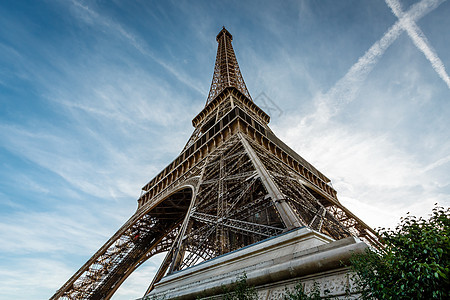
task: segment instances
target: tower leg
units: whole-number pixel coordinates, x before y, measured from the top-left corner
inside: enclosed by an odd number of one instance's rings
[[[287,229],[287,230],[298,227],[302,226],[301,222],[297,215],[285,200],[283,194],[272,179],[270,175],[259,158],[250,145],[242,133],[239,132],[238,134],[243,145],[255,167],[257,172],[266,188],[284,223]]]

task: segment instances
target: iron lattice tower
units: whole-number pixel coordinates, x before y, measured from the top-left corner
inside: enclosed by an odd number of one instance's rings
[[[378,244],[374,231],[342,205],[339,201],[329,179],[276,137],[268,126],[270,117],[252,101],[244,82],[231,44],[232,36],[224,27],[217,36],[218,48],[212,83],[205,108],[191,121],[195,130],[180,155],[155,177],[143,187],[137,210],[125,224],[52,296],[52,299],[109,299],[125,279],[144,262],[157,253],[168,252],[146,294],[151,291],[154,284],[167,274],[172,273],[298,227],[307,226],[338,240],[352,235],[357,236],[372,244]]]

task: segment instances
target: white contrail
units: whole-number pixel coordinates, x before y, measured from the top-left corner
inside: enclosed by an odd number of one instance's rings
[[[371,47],[350,69],[326,94],[324,99],[328,103],[322,103],[328,106],[332,103],[335,103],[333,110],[338,109],[339,104],[351,102],[355,97],[359,87],[360,83],[364,81],[373,68],[389,46],[397,39],[404,30],[402,23],[407,19],[413,22],[418,20],[436,8],[446,0],[423,0],[418,3],[414,4],[407,12],[403,14],[395,24],[391,26],[381,39],[374,43]],[[330,111],[332,114],[336,112]]]
[[[423,169],[422,172],[423,173],[434,169],[446,164],[450,162],[450,155],[445,157],[444,157],[440,159],[435,162],[430,164]]]
[[[430,62],[433,68],[447,85],[450,89],[450,76],[446,73],[445,66],[429,43],[426,37],[422,31],[413,20],[406,16],[402,10],[401,4],[396,0],[385,0],[386,3],[390,8],[396,17],[401,21],[400,23],[403,28],[408,34],[411,39],[415,45],[426,57]]]

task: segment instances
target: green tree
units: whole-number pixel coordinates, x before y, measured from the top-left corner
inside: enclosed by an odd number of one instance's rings
[[[449,238],[450,228],[450,210],[439,207],[435,207],[429,219],[417,218],[413,216],[402,218],[400,223],[394,230],[382,228],[378,232],[385,246],[379,250],[367,250],[365,254],[354,255],[351,260],[353,270],[356,274],[355,281],[362,294],[362,299],[450,299],[449,265],[450,255],[450,242]]]

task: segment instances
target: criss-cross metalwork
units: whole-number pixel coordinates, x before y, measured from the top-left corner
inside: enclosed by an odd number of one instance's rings
[[[241,73],[239,67],[232,45],[232,36],[224,27],[219,33],[216,38],[219,45],[218,46],[215,65],[212,82],[206,104],[209,104],[221,91],[227,87],[235,87],[248,98],[251,99],[250,93],[248,91]]]
[[[51,299],[109,299],[121,284],[136,268],[157,253],[166,252],[166,256],[146,293],[150,294],[154,285],[166,275],[181,271],[202,262],[302,226],[307,226],[337,240],[353,235],[358,236],[375,246],[378,242],[372,229],[354,215],[339,202],[329,179],[276,137],[268,126],[269,116],[253,103],[242,79],[231,44],[231,34],[223,28],[217,37],[219,46],[212,86],[206,106],[193,120],[194,132],[179,156],[143,187],[136,213],[80,269],[55,294]]]

